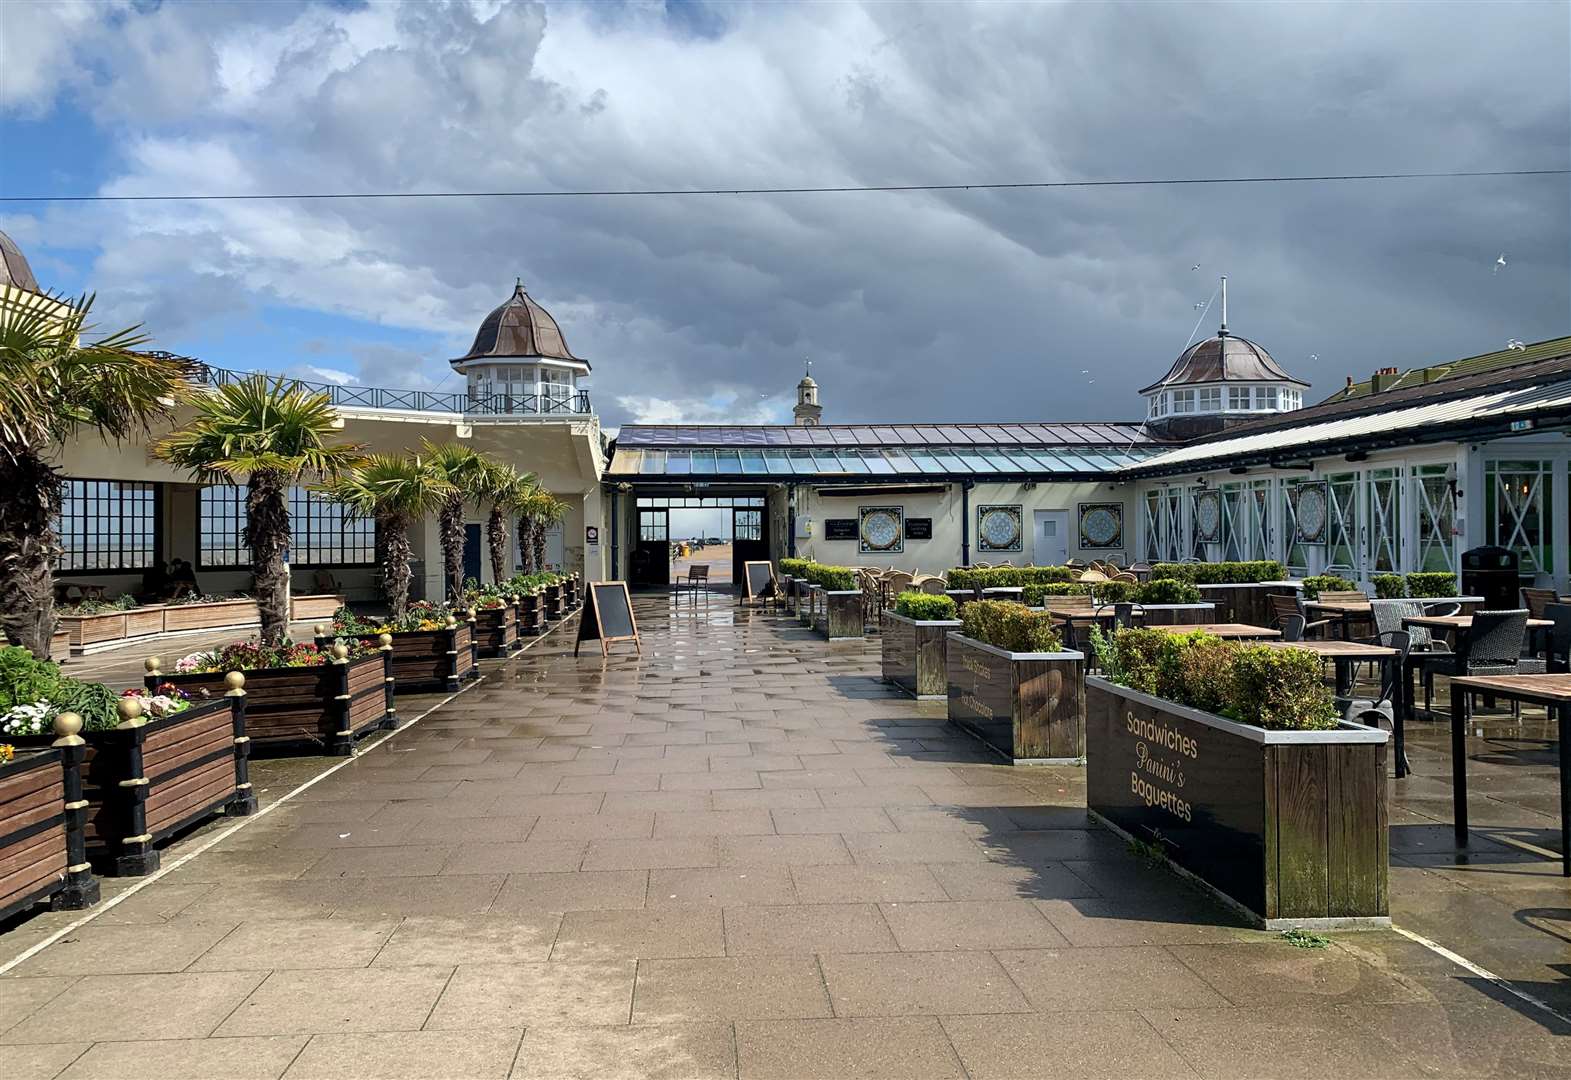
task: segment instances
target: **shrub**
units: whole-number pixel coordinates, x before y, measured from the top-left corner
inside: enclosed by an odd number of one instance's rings
[[[1227,715],[1243,722],[1274,730],[1312,730],[1335,728],[1338,722],[1337,711],[1331,693],[1322,680],[1321,662],[1312,652],[1296,649],[1275,649],[1260,645],[1235,646]]]
[[[1161,685],[1164,694],[1194,708],[1218,714],[1228,707],[1234,664],[1238,651],[1236,645],[1200,630],[1188,635],[1166,635],[1171,641],[1170,651],[1163,657]]]
[[[112,600],[83,599],[73,604],[63,605],[56,610],[59,615],[70,616],[83,616],[125,611],[135,609],[140,606],[136,599],[129,595],[123,595]]]
[[[830,566],[811,562],[806,569],[805,575],[808,581],[831,591],[848,591],[857,589],[856,573],[853,568]]]
[[[62,711],[75,711],[83,717],[85,731],[101,731],[113,728],[119,723],[114,692],[101,684],[74,679],[63,675],[57,663],[37,659],[24,647],[0,646],[0,734],[19,737],[44,734],[50,731],[55,716]]]
[[[1011,652],[1054,652],[1062,650],[1062,642],[1050,616],[1044,612],[1032,611],[1021,604],[1005,601],[978,601],[966,605],[961,613],[963,635]]]
[[[1197,584],[1239,584],[1282,579],[1287,572],[1283,564],[1273,560],[1203,563],[1156,563],[1152,569],[1152,579],[1172,579]]]
[[[916,591],[904,591],[897,597],[895,611],[899,615],[916,620],[923,621],[952,620],[956,618],[957,606],[954,600],[948,596],[926,594]]]
[[[1358,589],[1357,583],[1333,574],[1323,574],[1305,578],[1302,585],[1304,600],[1316,600],[1322,591],[1353,591]]]
[[[779,561],[780,570],[783,575],[789,575],[795,578],[805,576],[805,572],[811,561],[803,558],[794,558],[786,557]]]
[[[946,575],[949,589],[977,590],[992,587],[1008,587],[1073,582],[1080,572],[1063,566],[1029,567],[953,568]]]
[[[1375,591],[1375,599],[1395,599],[1407,596],[1407,584],[1402,575],[1394,574],[1380,574],[1372,577],[1371,582]]]
[[[320,647],[313,643],[292,643],[287,640],[279,645],[268,645],[254,639],[224,646],[220,649],[189,654],[176,662],[176,673],[203,673],[321,666],[331,661],[330,646]],[[375,648],[358,638],[339,639],[347,646],[349,661],[374,654]]]
[[[1090,596],[1094,586],[1090,583],[1068,582],[1042,584],[1030,584],[1023,586],[1022,600],[1027,606],[1036,607],[1042,606],[1048,597],[1065,596]]]
[[[1199,603],[1202,595],[1194,584],[1176,579],[1153,579],[1141,585],[1137,592],[1137,601],[1143,604],[1168,604]]]
[[[1429,597],[1449,597],[1457,594],[1457,585],[1455,576],[1448,572],[1418,572],[1406,575],[1407,596],[1420,598]]]

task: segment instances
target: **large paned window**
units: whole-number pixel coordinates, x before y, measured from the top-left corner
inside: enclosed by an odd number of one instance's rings
[[[1417,510],[1417,528],[1415,564],[1418,570],[1428,572],[1456,572],[1454,531],[1456,518],[1456,488],[1451,465],[1420,465],[1413,468],[1412,490]]]
[[[735,540],[744,541],[761,541],[763,537],[763,523],[761,510],[750,510],[738,509],[733,512],[733,535]]]
[[[1552,573],[1551,496],[1552,461],[1512,460],[1486,463],[1485,512],[1489,543],[1511,549],[1517,553],[1522,571],[1528,573]]]
[[[1401,470],[1394,468],[1370,469],[1366,475],[1368,539],[1367,567],[1369,573],[1391,573],[1401,570]]]
[[[1235,561],[1249,558],[1248,551],[1249,528],[1247,517],[1249,510],[1249,497],[1240,484],[1229,484],[1221,487],[1221,519],[1222,559],[1226,561]]]
[[[63,551],[55,566],[59,571],[141,571],[155,562],[159,529],[159,502],[155,483],[68,479],[63,482],[61,511],[57,523]]]
[[[1326,572],[1360,573],[1362,568],[1358,507],[1362,486],[1357,472],[1328,475],[1329,507],[1327,558]]]
[[[1309,571],[1310,546],[1300,542],[1295,505],[1297,483],[1284,483],[1281,487],[1281,500],[1283,508],[1284,546],[1284,561],[1291,574],[1306,576]]]
[[[289,491],[291,526],[290,562],[297,566],[372,566],[377,562],[375,522],[351,517],[344,508],[307,489],[296,486]],[[226,485],[202,487],[199,500],[199,564],[204,568],[242,567],[251,565],[251,551],[242,538],[247,521],[245,489]]]

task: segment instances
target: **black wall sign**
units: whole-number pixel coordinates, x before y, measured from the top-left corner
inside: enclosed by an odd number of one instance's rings
[[[824,523],[826,540],[856,540],[858,536],[858,527],[856,519],[826,519]]]
[[[905,535],[908,540],[931,540],[933,533],[933,518],[907,518],[905,522]]]
[[[582,643],[589,640],[600,640],[603,656],[607,651],[607,642],[619,640],[634,640],[641,655],[641,645],[626,583],[619,581],[589,583],[587,601],[582,611],[575,651],[576,656]]]

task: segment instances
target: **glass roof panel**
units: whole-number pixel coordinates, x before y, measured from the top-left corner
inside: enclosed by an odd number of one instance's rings
[[[1015,472],[1022,471],[1022,466],[1010,456],[997,451],[989,450],[980,455],[991,469],[998,472]]]
[[[855,473],[868,473],[872,470],[865,458],[864,452],[852,450],[842,450],[839,454],[839,458],[847,471]]]
[[[904,473],[916,473],[921,471],[919,467],[904,450],[887,449],[882,452],[882,456],[891,467],[890,471]]]
[[[942,465],[930,454],[922,450],[914,450],[909,453],[909,459],[915,466],[917,471],[924,473],[940,473],[946,471]]]
[[[991,472],[996,470],[981,454],[965,449],[957,450],[957,455],[964,465],[976,472]]]
[[[792,470],[788,454],[783,451],[770,450],[764,455],[769,474],[790,474]]]
[[[891,474],[896,471],[895,466],[885,452],[871,450],[863,452],[861,459],[864,469],[873,473],[882,475]]]
[[[742,472],[739,453],[734,450],[721,450],[716,452],[716,462],[715,471],[721,474],[734,475]]]
[[[822,450],[812,452],[813,464],[818,472],[835,473],[848,471],[833,452]]]
[[[666,452],[658,450],[644,451],[641,474],[659,474],[665,472]]]
[[[692,455],[692,472],[699,474],[713,474],[716,470],[716,463],[715,452],[711,450],[693,450]]]
[[[618,475],[637,474],[643,455],[643,451],[625,449],[619,446],[616,451],[611,463],[610,472]]]
[[[757,451],[741,451],[741,471],[745,474],[751,475],[767,473],[767,467],[764,453]]]
[[[962,473],[972,471],[960,461],[956,455],[944,449],[930,448],[928,453],[940,466],[941,471],[956,473]]]
[[[668,475],[681,475],[689,473],[690,457],[688,451],[667,451],[666,456],[666,464],[664,472]]]

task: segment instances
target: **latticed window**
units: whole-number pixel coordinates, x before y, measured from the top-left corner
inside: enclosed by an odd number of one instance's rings
[[[159,526],[159,502],[155,483],[68,479],[63,483],[61,512],[56,522],[63,549],[55,567],[60,571],[143,570],[154,563]]]
[[[1511,549],[1517,553],[1522,571],[1532,573],[1553,573],[1551,523],[1552,511],[1551,481],[1553,462],[1527,459],[1486,463],[1485,513],[1489,543]]]
[[[1456,492],[1451,465],[1422,465],[1414,467],[1412,489],[1417,510],[1416,569],[1428,572],[1456,572],[1454,533],[1456,517]]]

